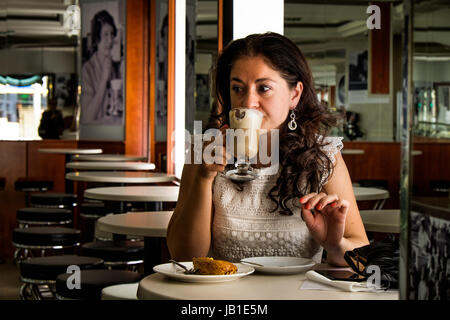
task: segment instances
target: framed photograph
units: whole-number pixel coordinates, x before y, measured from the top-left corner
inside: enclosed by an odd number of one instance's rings
[[[81,107],[80,120],[81,124],[95,124],[124,126],[125,87],[125,0],[94,0],[90,1],[86,0],[80,2],[81,8],[82,65],[81,76]]]

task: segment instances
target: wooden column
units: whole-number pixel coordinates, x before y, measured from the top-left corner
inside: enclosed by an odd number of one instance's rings
[[[149,12],[149,0],[127,0],[126,49],[126,119],[125,154],[142,155],[149,156],[149,118],[154,118],[149,116],[149,27],[150,23]]]
[[[377,29],[369,30],[370,34],[370,92],[372,94],[389,94],[390,84],[390,54],[391,32],[390,19],[391,21],[391,3],[378,2],[374,2],[373,5],[377,5],[380,9],[381,28]]]
[[[224,47],[233,39],[233,0],[218,0],[218,36],[217,34],[218,42],[218,52],[221,52]]]
[[[172,141],[172,137],[175,127],[175,0],[168,0],[168,7],[168,72],[167,95],[167,141],[166,145],[167,165],[167,173],[172,174],[174,173],[175,167],[174,160],[172,152],[174,145]]]

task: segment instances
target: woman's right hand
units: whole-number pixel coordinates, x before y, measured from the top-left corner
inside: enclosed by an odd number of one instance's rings
[[[202,154],[202,164],[198,167],[198,172],[201,178],[209,180],[213,180],[216,176],[218,172],[223,172],[227,163],[227,159],[230,159],[232,156],[226,152],[226,130],[230,127],[227,125],[223,125],[220,129],[222,135],[223,141],[222,147],[216,147],[214,152],[206,152],[206,156],[215,156],[208,160],[214,160],[206,162],[203,156],[205,149],[209,144],[213,143],[213,138],[212,141],[208,141],[203,143]],[[208,154],[213,153],[210,155]]]

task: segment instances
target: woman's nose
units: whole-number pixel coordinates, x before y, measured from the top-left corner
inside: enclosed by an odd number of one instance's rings
[[[258,108],[259,106],[259,98],[257,94],[251,91],[248,91],[243,98],[242,105],[242,107],[249,108]]]

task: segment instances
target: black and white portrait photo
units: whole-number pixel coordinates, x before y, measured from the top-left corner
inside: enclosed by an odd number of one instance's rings
[[[122,125],[124,116],[124,70],[125,66],[124,51],[124,23],[125,19],[124,4],[123,0],[97,1],[81,1],[82,63],[81,86],[81,124]]]
[[[409,299],[430,300],[448,300],[450,296],[450,221],[448,221],[415,212],[411,212],[410,227],[410,240],[411,244],[410,257],[410,277],[409,281],[410,285],[410,293]]]

